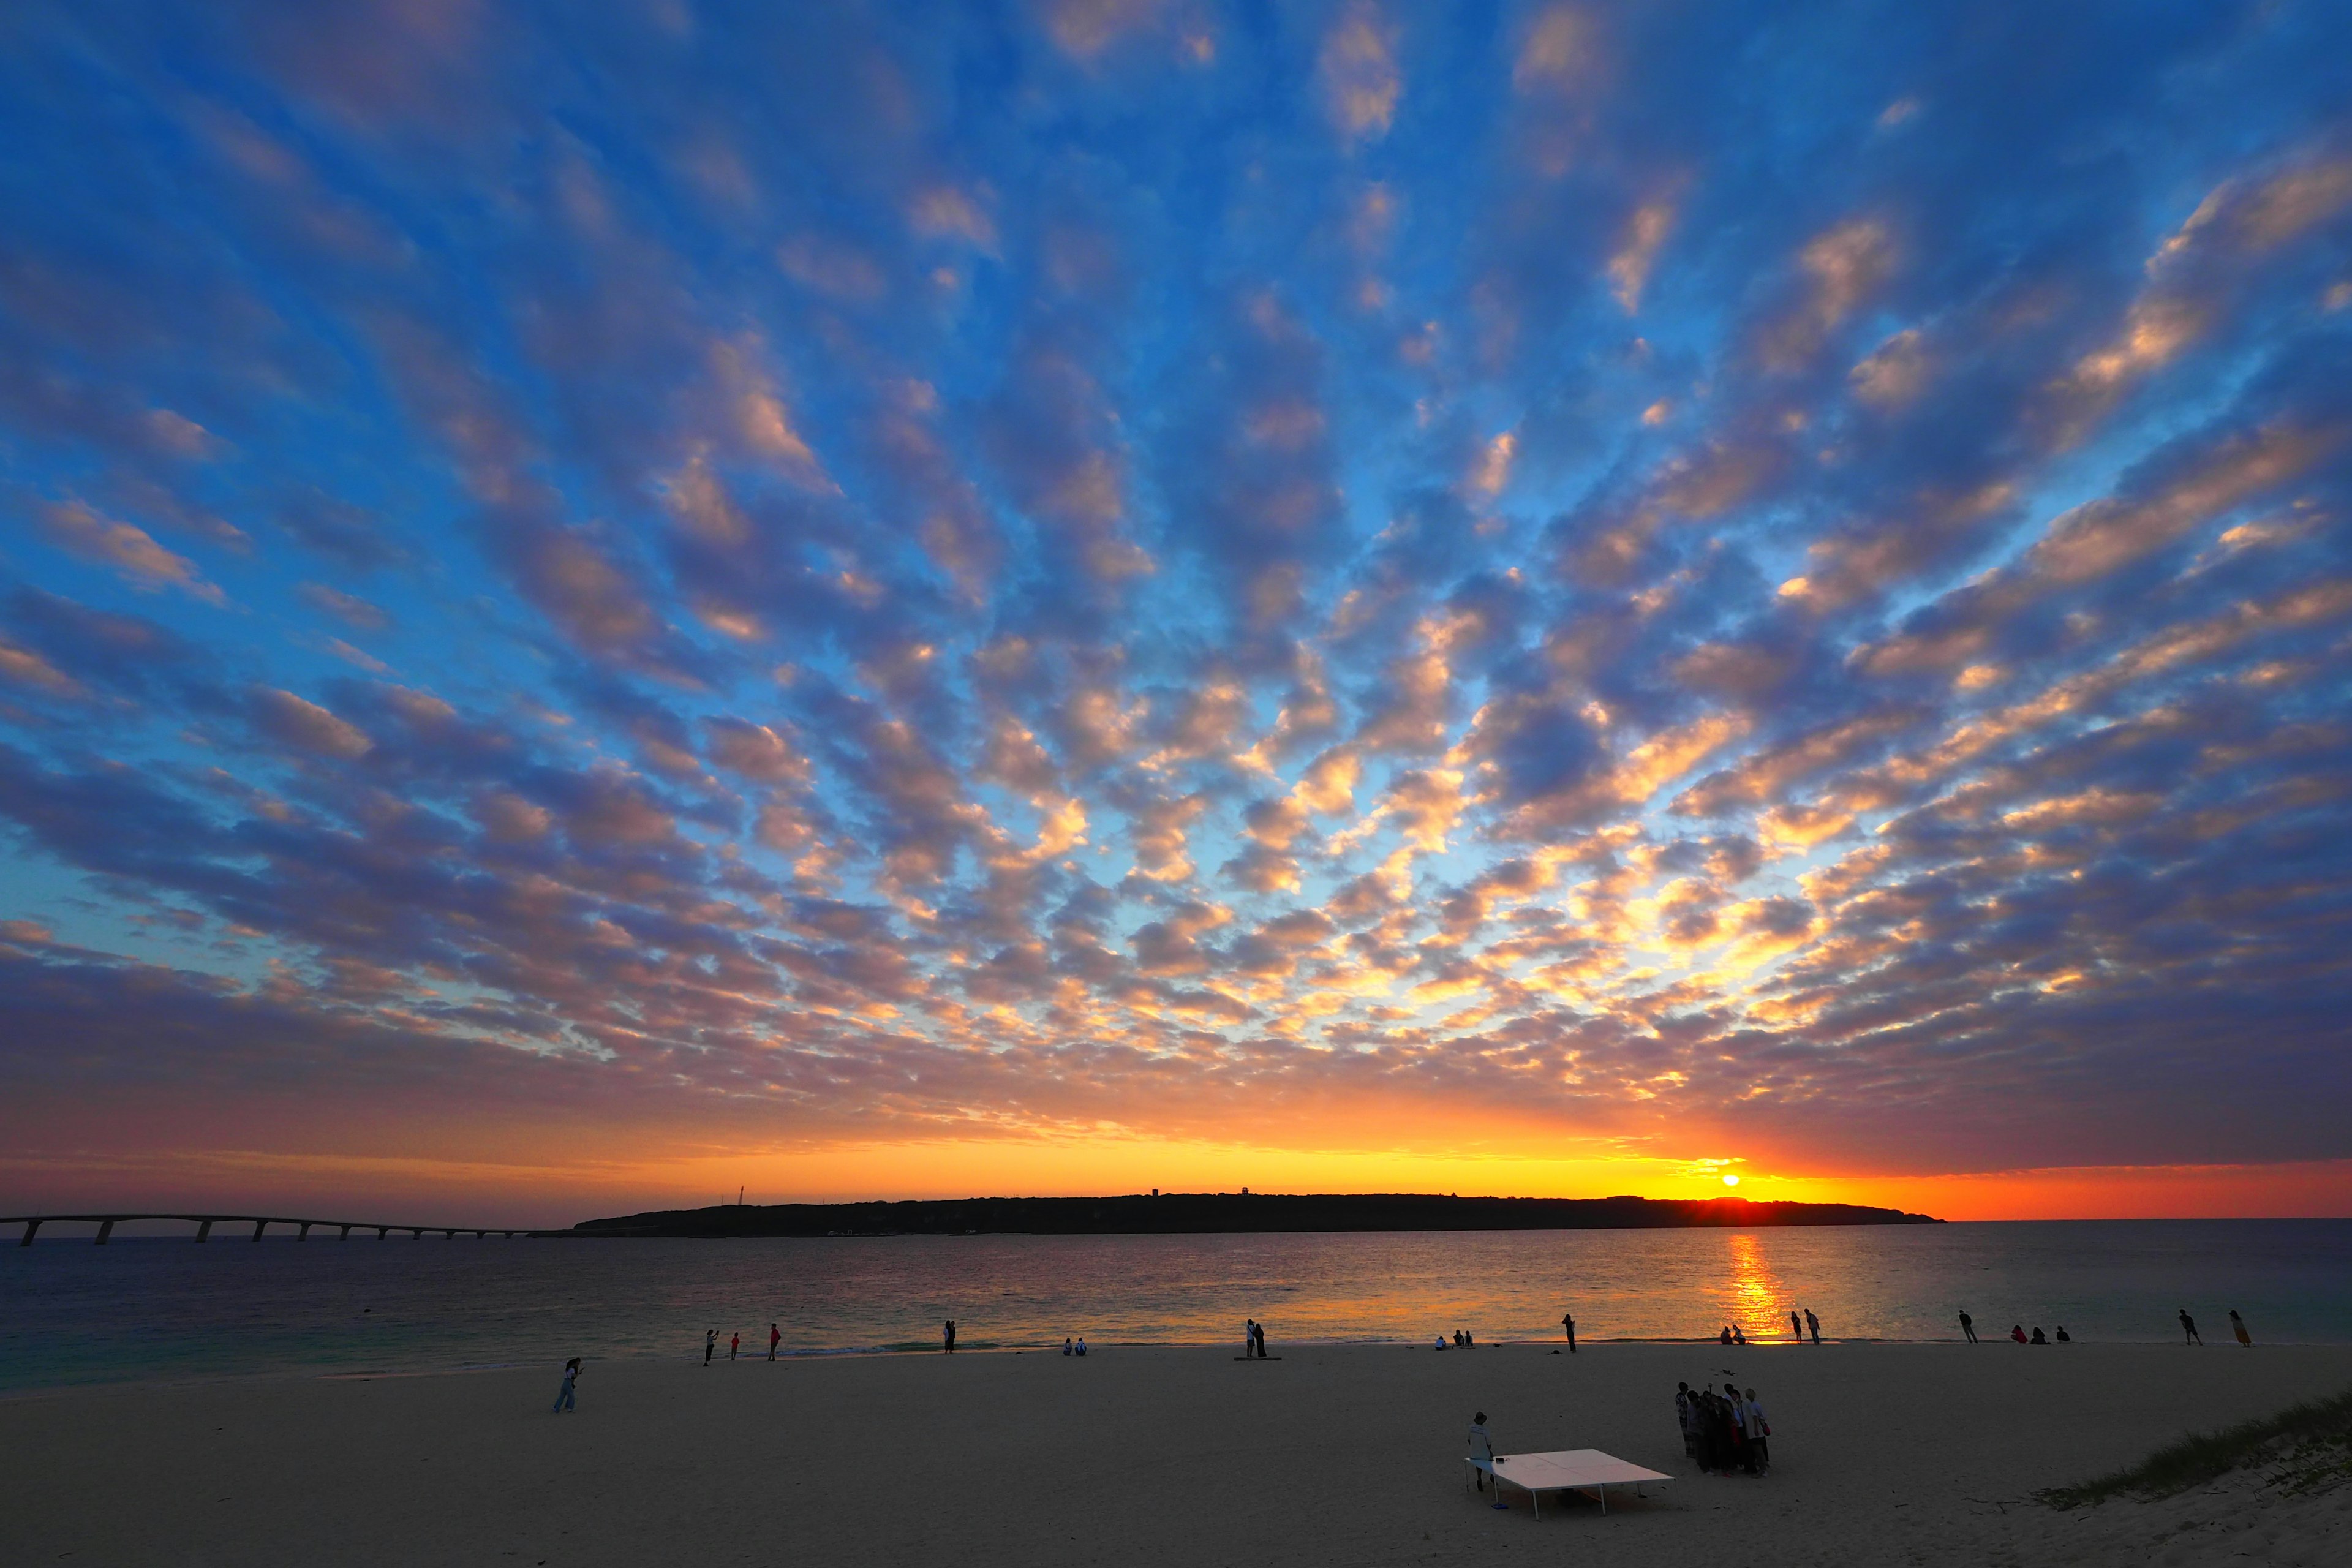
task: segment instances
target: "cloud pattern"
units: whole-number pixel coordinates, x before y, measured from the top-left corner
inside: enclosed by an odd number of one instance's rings
[[[232,1103],[282,1107],[234,1135],[262,1148],[322,1106],[363,1104],[461,1155],[555,1108],[670,1147],[1129,1135],[1316,1149],[1573,1150],[1867,1173],[2346,1158],[2352,873],[2352,125],[2329,62],[2352,55],[2352,16],[2332,5],[1426,7],[1053,0],[1025,7],[505,6],[20,6],[0,36],[0,780],[7,860],[0,1068],[13,1140],[200,1139]],[[106,1098],[126,1109],[115,1134],[59,1111]]]

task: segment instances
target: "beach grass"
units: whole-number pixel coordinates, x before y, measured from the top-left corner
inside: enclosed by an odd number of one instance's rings
[[[2237,1468],[2284,1460],[2279,1481],[2298,1491],[2352,1475],[2352,1389],[2331,1397],[2301,1403],[2273,1415],[2210,1432],[2191,1433],[2134,1465],[2074,1486],[2051,1489],[2036,1494],[2040,1500],[2061,1510],[2130,1496],[2155,1498],[2170,1496],[2217,1479]]]

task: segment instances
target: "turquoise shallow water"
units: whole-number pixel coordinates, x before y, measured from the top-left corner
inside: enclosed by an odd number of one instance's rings
[[[2262,1342],[2352,1342],[2352,1220],[2026,1223],[1741,1231],[1606,1231],[1169,1237],[989,1237],[746,1240],[222,1240],[120,1237],[101,1249],[81,1235],[0,1248],[0,1390],[151,1377],[230,1376],[270,1372],[426,1371],[591,1357],[698,1356],[706,1327],[763,1350],[772,1320],[791,1353],[854,1352],[935,1342],[941,1319],[957,1318],[965,1346],[1038,1344],[1083,1332],[1093,1343],[1238,1342],[1244,1315],[1265,1321],[1273,1341],[1423,1342],[1460,1327],[1486,1341],[1558,1337],[1562,1310],[1574,1311],[1580,1339],[1700,1339],[1735,1321],[1755,1341],[1787,1342],[1789,1310],[1811,1306],[1829,1338],[1915,1340],[1957,1337],[1961,1307],[1990,1340],[2014,1323],[2066,1328],[2080,1341],[2160,1341],[2179,1336],[2174,1312],[2185,1305],[2215,1343],[2228,1341],[2227,1309],[2239,1308]]]

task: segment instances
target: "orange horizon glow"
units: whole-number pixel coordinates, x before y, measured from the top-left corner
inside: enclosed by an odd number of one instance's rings
[[[950,1142],[848,1146],[810,1151],[721,1152],[662,1160],[517,1164],[320,1153],[189,1152],[84,1163],[68,1160],[0,1159],[0,1213],[174,1207],[380,1214],[461,1222],[557,1226],[600,1215],[734,1201],[739,1188],[751,1204],[1223,1191],[1298,1194],[1400,1192],[1541,1197],[1738,1198],[1851,1204],[1893,1208],[1949,1220],[2331,1217],[2352,1215],[2352,1163],[2071,1168],[1951,1173],[1795,1173],[1723,1169],[1734,1159],[1538,1158],[1379,1152],[1333,1152],[1141,1140],[1100,1142]]]

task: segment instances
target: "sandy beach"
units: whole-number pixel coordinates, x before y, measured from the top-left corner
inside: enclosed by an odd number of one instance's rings
[[[1281,1361],[1241,1364],[1226,1348],[1099,1347],[1083,1362],[1035,1352],[744,1362],[591,1363],[573,1415],[551,1415],[556,1368],[398,1377],[296,1377],[42,1393],[0,1401],[0,1445],[11,1472],[0,1559],[12,1563],[630,1563],[1314,1564],[1557,1562],[1569,1552],[1624,1564],[1688,1564],[1730,1545],[1742,1563],[2022,1564],[2330,1561],[2352,1540],[2352,1487],[2292,1499],[2241,1476],[2171,1500],[2053,1512],[2028,1494],[2129,1463],[2187,1428],[2231,1423],[2352,1384],[2352,1347],[1837,1345],[1759,1349],[1602,1343],[1572,1357],[1525,1344],[1458,1350],[1281,1345]],[[1462,1489],[1463,1427],[1481,1408],[1503,1452],[1596,1447],[1677,1478],[1643,1499],[1493,1510]],[[1765,1479],[1699,1477],[1683,1455],[1671,1408],[1676,1380],[1723,1379],[1725,1367],[1757,1388],[1773,1420],[1773,1469]]]

